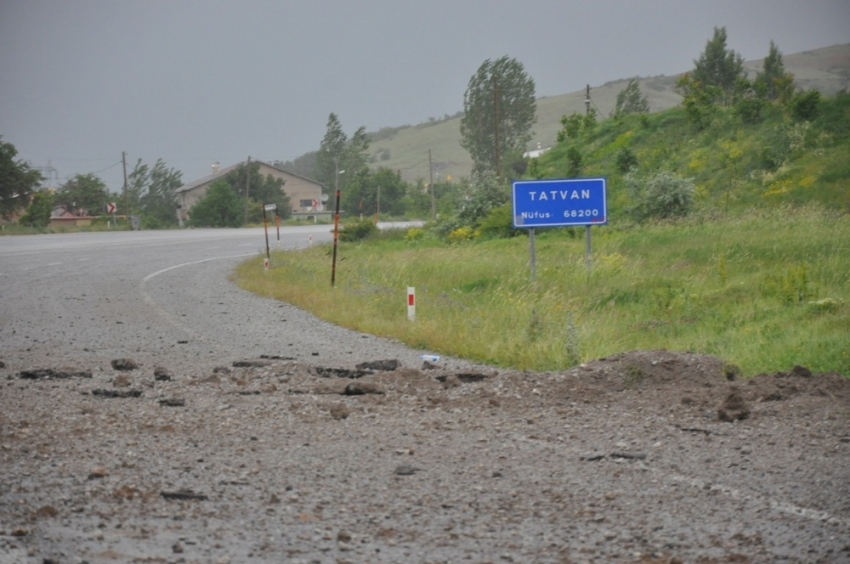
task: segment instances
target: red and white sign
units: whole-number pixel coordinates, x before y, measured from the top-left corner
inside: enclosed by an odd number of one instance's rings
[[[111,202],[107,204],[107,213],[112,214],[114,214],[116,210],[116,204],[113,202]]]
[[[408,287],[407,292],[408,319],[412,322],[415,318],[415,287]]]

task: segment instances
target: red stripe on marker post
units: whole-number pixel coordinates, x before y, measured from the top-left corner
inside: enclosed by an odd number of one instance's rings
[[[408,287],[407,292],[408,319],[412,322],[415,318],[415,287]]]

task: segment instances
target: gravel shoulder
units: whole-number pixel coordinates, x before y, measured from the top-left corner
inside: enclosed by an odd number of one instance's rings
[[[718,358],[665,351],[633,351],[552,374],[505,371],[450,358],[426,365],[417,352],[398,343],[333,327],[294,307],[246,294],[226,278],[245,242],[177,243],[174,257],[140,247],[99,258],[63,248],[66,269],[59,285],[54,273],[31,267],[26,254],[0,254],[0,563],[213,562],[654,562],[850,562],[850,381],[835,374],[812,374],[802,366],[741,381]],[[44,249],[30,258],[41,264],[59,261]]]

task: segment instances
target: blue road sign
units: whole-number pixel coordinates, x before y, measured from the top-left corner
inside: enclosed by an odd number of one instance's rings
[[[607,224],[606,178],[581,178],[579,179],[553,179],[529,181],[513,181],[512,186],[513,212],[513,225],[517,228],[552,227]]]

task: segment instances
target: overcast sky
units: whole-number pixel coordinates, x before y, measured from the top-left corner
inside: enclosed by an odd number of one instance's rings
[[[61,181],[77,173],[97,172],[114,192],[122,189],[121,151],[127,151],[129,168],[140,158],[151,165],[158,157],[181,172],[187,182],[208,174],[214,160],[226,166],[245,159],[289,160],[319,147],[330,111],[338,114],[347,135],[363,124],[369,129],[418,123],[462,110],[464,92],[470,77],[485,59],[507,55],[520,60],[536,83],[537,96],[556,95],[626,77],[677,73],[689,70],[717,26],[727,26],[729,45],[748,59],[764,58],[772,38],[784,54],[850,42],[850,0],[279,0],[275,1],[145,0],[0,0],[0,135],[34,166],[53,164]]]

